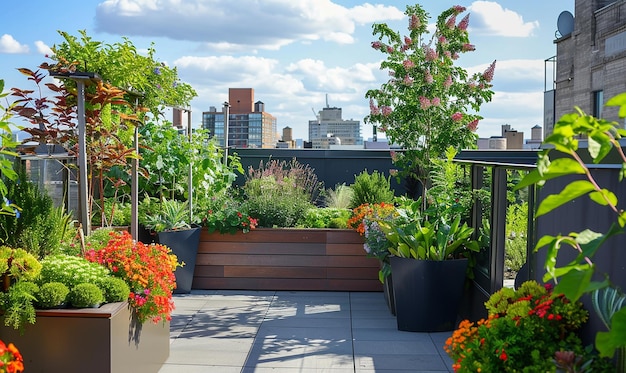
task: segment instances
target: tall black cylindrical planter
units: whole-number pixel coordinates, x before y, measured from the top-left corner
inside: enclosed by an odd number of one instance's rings
[[[390,274],[385,277],[383,285],[384,294],[385,300],[390,311],[394,317],[396,314],[395,298],[393,290],[393,282],[392,275]]]
[[[188,293],[191,291],[200,237],[201,227],[188,229],[170,231],[158,232],[158,239],[159,243],[169,247],[177,257],[179,262],[184,262],[185,265],[177,268],[175,272],[177,287],[173,293]]]
[[[462,259],[438,261],[420,260],[395,257],[391,257],[391,265],[393,277],[393,286],[398,330],[416,332],[434,332],[454,330],[460,305],[462,300],[465,276],[468,263],[468,259]]]

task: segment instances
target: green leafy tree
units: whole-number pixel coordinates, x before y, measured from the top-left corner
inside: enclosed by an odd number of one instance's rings
[[[457,17],[465,11],[464,7],[456,6],[444,11],[437,19],[435,32],[430,36],[427,30],[429,14],[419,5],[407,6],[405,13],[409,19],[408,35],[404,36],[393,30],[386,24],[373,24],[373,34],[379,38],[371,45],[387,58],[381,63],[381,69],[389,71],[390,79],[379,88],[370,90],[365,94],[370,101],[370,112],[364,122],[376,124],[379,130],[385,133],[389,141],[402,146],[405,151],[394,154],[394,162],[401,167],[401,175],[417,180],[425,191],[429,186],[428,179],[432,160],[444,156],[446,149],[451,146],[458,150],[465,148],[474,148],[477,137],[475,133],[480,117],[477,113],[483,103],[490,101],[493,93],[490,89],[495,67],[495,61],[482,73],[477,73],[470,76],[466,70],[454,65],[460,54],[476,50],[470,43],[467,30],[469,14],[465,15],[457,24]]]
[[[12,126],[9,121],[12,115],[11,111],[12,106],[5,107],[0,104],[0,110],[1,114],[0,119],[0,175],[4,176],[0,178],[0,215],[15,215],[18,208],[8,200],[5,199],[8,191],[4,178],[11,180],[15,180],[18,176],[16,172],[13,168],[13,164],[12,157],[17,155],[14,150],[17,144],[12,137]],[[0,99],[7,97],[8,93],[4,92],[4,80],[0,79]]]
[[[584,294],[609,286],[609,279],[600,283],[591,281],[595,271],[599,269],[594,263],[593,258],[603,244],[609,238],[624,231],[626,224],[626,211],[619,207],[617,195],[612,191],[599,185],[582,156],[589,156],[594,164],[601,163],[610,152],[615,151],[622,163],[619,182],[626,176],[626,157],[620,142],[626,135],[626,131],[618,122],[612,122],[586,114],[578,107],[575,112],[562,116],[555,125],[552,133],[543,141],[550,146],[540,152],[536,170],[529,172],[515,188],[519,190],[533,184],[544,185],[546,181],[563,176],[575,177],[559,193],[550,195],[543,199],[537,209],[534,217],[540,217],[578,198],[587,196],[591,201],[606,208],[616,219],[604,234],[587,229],[563,235],[546,235],[540,238],[535,247],[535,251],[547,247],[544,281],[554,280],[557,284],[556,291],[563,292],[570,300],[577,300]],[[613,356],[616,349],[626,349],[626,306],[614,313],[610,321],[610,330],[606,332],[598,332],[596,336],[596,346],[602,356]],[[606,106],[619,106],[619,118],[626,118],[626,92],[609,99]],[[577,254],[575,259],[567,263],[557,260],[561,249],[570,246]],[[581,137],[587,138],[588,144],[586,151],[579,149],[579,141]]]

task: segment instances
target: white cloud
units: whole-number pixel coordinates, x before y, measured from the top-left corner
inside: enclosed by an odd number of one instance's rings
[[[35,41],[35,45],[37,49],[38,53],[46,55],[51,55],[54,53],[53,52],[50,47],[43,42],[38,40],[39,41]]]
[[[330,0],[302,0],[298,1],[286,0],[243,1],[193,0],[163,0],[159,1],[153,0],[107,0],[98,5],[96,13],[97,30],[102,32],[153,37],[165,37],[176,40],[184,40],[204,43],[219,50],[236,50],[235,45],[243,46],[247,48],[276,50],[291,43],[318,40],[331,41],[340,44],[349,44],[354,43],[355,24],[401,19],[404,13],[392,6],[372,5],[366,4],[348,8],[334,3]]]
[[[539,21],[525,22],[521,15],[511,10],[502,7],[499,3],[491,1],[476,1],[467,9],[471,12],[470,21],[470,28],[483,34],[490,34],[495,36],[516,37],[525,37],[532,36],[539,25]]]
[[[29,48],[27,45],[21,44],[10,35],[9,34],[5,34],[0,37],[0,53],[15,54],[23,54],[29,52]]]

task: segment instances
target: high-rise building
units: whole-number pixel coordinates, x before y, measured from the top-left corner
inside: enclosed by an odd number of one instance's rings
[[[361,130],[360,121],[342,119],[342,108],[330,107],[326,106],[323,110],[318,112],[318,118],[309,122],[309,139],[313,149],[329,149],[331,144],[354,145],[363,145],[363,139],[361,135]]]
[[[552,86],[546,89],[544,103],[544,137],[551,134],[555,123],[562,115],[573,112],[576,105],[586,113],[612,121],[621,121],[618,116],[618,107],[604,107],[607,100],[624,91],[624,75],[626,71],[626,16],[626,2],[614,0],[575,0],[575,16],[565,10],[558,16],[557,23],[556,56],[545,61],[555,63]]]
[[[264,103],[260,101],[254,102],[254,90],[251,88],[229,88],[229,101],[228,132],[228,146],[238,148],[275,148],[277,140],[276,129],[277,122],[275,117],[265,111]],[[202,127],[209,130],[212,136],[218,139],[220,146],[224,145],[225,128],[224,123],[224,113],[223,109],[219,111],[214,107],[210,107],[210,110],[202,113]]]

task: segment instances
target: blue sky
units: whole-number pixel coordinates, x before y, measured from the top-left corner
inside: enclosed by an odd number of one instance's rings
[[[407,21],[403,14],[405,7],[416,3],[403,1],[313,0],[80,0],[68,5],[45,1],[37,3],[18,1],[5,8],[0,26],[0,79],[5,79],[6,87],[30,87],[25,79],[16,69],[22,67],[36,69],[54,44],[62,42],[58,29],[76,36],[83,28],[95,40],[113,44],[127,36],[139,50],[146,49],[154,41],[157,60],[178,68],[180,78],[194,87],[199,95],[192,103],[192,125],[200,126],[201,113],[228,100],[228,88],[254,88],[256,100],[264,101],[266,111],[277,117],[279,133],[285,125],[294,129],[294,137],[308,139],[308,121],[315,119],[312,109],[319,111],[326,105],[342,107],[344,119],[363,120],[370,110],[364,93],[388,79],[387,73],[379,70],[381,54],[371,49],[373,23],[386,23],[396,30],[406,34]],[[530,128],[543,122],[544,60],[557,54],[554,42],[558,15],[566,10],[574,14],[574,0],[551,0],[443,1],[428,0],[419,2],[430,15],[433,22],[442,11],[453,5],[464,5],[470,14],[469,36],[477,51],[463,55],[458,63],[471,72],[484,70],[493,60],[497,60],[494,82],[493,101],[482,106],[478,133],[482,138],[501,134],[501,125],[508,124],[530,138]],[[372,136],[370,126],[362,126],[364,139]]]

